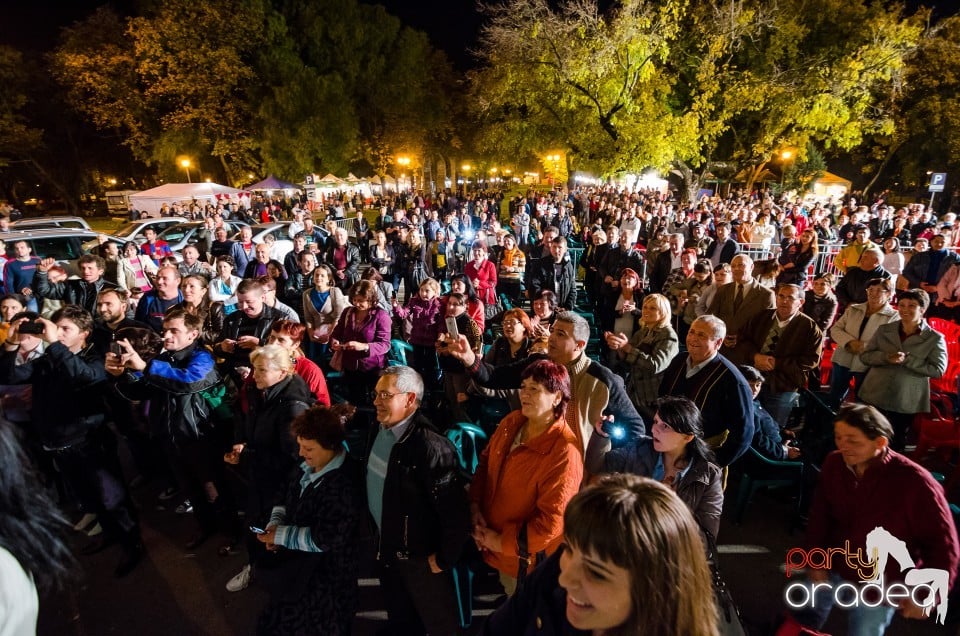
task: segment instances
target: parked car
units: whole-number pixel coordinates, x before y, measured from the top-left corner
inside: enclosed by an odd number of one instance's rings
[[[274,246],[271,251],[271,257],[282,262],[288,253],[293,250],[293,243],[290,239],[288,233],[290,222],[272,222],[270,223],[255,224],[250,226],[253,232],[253,242],[257,244],[264,242],[266,236],[269,235],[273,236],[275,240]],[[230,238],[233,240],[239,240],[239,230]]]
[[[90,230],[90,226],[84,218],[75,216],[40,216],[20,219],[11,223],[9,227],[19,230],[24,230],[30,228],[66,228]]]
[[[181,255],[182,249],[188,245],[199,242],[196,234],[199,229],[203,227],[203,222],[199,221],[186,221],[167,227],[164,231],[159,234],[158,238],[166,241],[171,249],[175,254],[178,260],[181,260]],[[247,227],[246,223],[238,221],[226,221],[224,222],[228,229],[228,235],[239,233],[241,227]]]
[[[14,244],[22,240],[27,242],[31,246],[32,254],[43,258],[53,258],[66,267],[70,274],[77,274],[76,261],[84,254],[93,252],[99,243],[96,232],[88,230],[69,228],[31,228],[0,232],[0,239],[5,242],[7,258],[16,258],[14,251]],[[85,248],[87,244],[92,244],[94,248]]]

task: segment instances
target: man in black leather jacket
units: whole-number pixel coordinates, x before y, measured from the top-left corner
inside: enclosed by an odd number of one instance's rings
[[[262,284],[256,280],[243,280],[238,286],[236,293],[238,310],[226,317],[221,334],[221,340],[214,345],[214,352],[226,360],[223,369],[235,374],[238,367],[250,367],[249,355],[252,350],[265,344],[272,325],[277,320],[283,318],[283,314],[278,310],[268,306],[264,302],[265,294]]]
[[[396,366],[385,369],[376,386],[374,404],[380,425],[377,437],[369,454],[366,473],[368,507],[379,531],[378,558],[381,585],[386,599],[390,633],[407,635],[440,634],[446,635],[459,633],[456,595],[450,570],[459,558],[470,532],[469,507],[454,447],[447,439],[433,430],[432,425],[418,412],[423,393],[423,381],[419,374],[409,367]]]
[[[77,261],[80,272],[80,279],[69,279],[63,282],[55,283],[50,282],[48,275],[49,269],[56,264],[56,260],[52,258],[44,258],[37,267],[37,271],[33,283],[35,295],[53,300],[59,300],[69,304],[79,305],[93,316],[97,316],[97,297],[100,291],[107,288],[113,288],[118,287],[104,279],[105,262],[101,257],[92,255],[84,255]]]

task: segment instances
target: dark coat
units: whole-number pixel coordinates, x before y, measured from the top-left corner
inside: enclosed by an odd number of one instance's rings
[[[0,357],[0,377],[5,384],[33,384],[32,419],[34,431],[41,442],[51,448],[66,447],[82,441],[88,433],[102,424],[104,420],[103,392],[108,388],[107,377],[102,356],[97,356],[91,345],[76,355],[59,342],[54,342],[47,347],[43,355],[32,361],[15,367],[16,351],[6,351]]]
[[[249,488],[247,510],[249,524],[262,526],[277,493],[285,482],[287,476],[297,463],[299,450],[297,443],[290,430],[290,423],[300,414],[311,406],[315,400],[304,380],[296,373],[264,391],[257,389],[255,384],[248,384],[243,387],[246,411],[238,413],[234,433],[234,444],[247,444],[241,455],[241,463],[249,479]]]
[[[799,312],[787,325],[781,334],[771,355],[777,360],[773,371],[764,372],[766,388],[773,393],[797,391],[806,385],[807,372],[819,365],[823,342],[823,333],[813,320]],[[766,310],[758,314],[742,327],[733,360],[741,364],[753,365],[755,355],[761,352],[775,319],[775,310]]]
[[[729,264],[736,255],[741,251],[739,243],[732,238],[728,238],[723,244],[716,241],[709,247],[706,253],[706,257],[712,261],[717,249],[720,249],[719,263],[725,263]]]
[[[707,440],[728,431],[727,439],[722,445],[714,448],[718,465],[726,467],[747,451],[753,438],[754,428],[753,401],[750,388],[742,374],[730,360],[719,354],[689,379],[685,377],[689,354],[681,353],[675,357],[663,375],[660,387],[660,395],[670,395],[686,397],[692,400],[700,410],[704,420],[704,436]]]
[[[276,320],[284,319],[284,314],[276,309],[264,304],[260,315],[254,319],[248,318],[243,311],[238,310],[227,316],[223,323],[220,340],[237,340],[243,332],[259,337],[261,347],[265,344],[272,325]],[[232,354],[221,350],[219,341],[214,350],[225,357],[235,365],[244,365],[249,364],[249,350],[244,350],[236,347]]]
[[[106,280],[102,277],[91,283],[78,279],[71,279],[58,283],[50,283],[47,272],[37,270],[33,282],[34,292],[39,296],[53,300],[59,300],[65,303],[78,305],[82,307],[94,316],[98,315],[97,308],[97,296],[103,289],[117,289],[117,285]]]
[[[773,418],[762,406],[758,401],[754,401],[754,414],[755,430],[752,445],[754,449],[766,458],[778,461],[783,461],[787,459],[787,452],[783,445],[779,426]]]
[[[674,485],[676,493],[694,515],[700,525],[716,537],[719,529],[721,512],[723,505],[723,483],[721,471],[715,464],[701,460],[693,459],[680,481]],[[588,470],[599,468],[601,473],[629,473],[652,478],[660,456],[654,447],[652,438],[644,436],[618,449],[606,451],[609,447],[609,440],[594,434],[591,438],[586,457]]]
[[[258,578],[267,584],[271,592],[271,601],[258,621],[257,633],[271,636],[301,634],[346,635],[359,603],[358,575],[359,570],[358,527],[362,515],[363,505],[360,465],[348,457],[340,467],[325,474],[305,489],[301,488],[302,464],[292,470],[277,502],[286,511],[281,525],[310,529],[310,537],[321,552],[311,553],[280,549],[275,564],[269,555],[258,562]]]
[[[552,291],[556,294],[558,307],[563,309],[572,310],[576,304],[577,293],[574,267],[569,255],[565,255],[559,276],[555,275],[554,259],[551,254],[535,261],[531,269],[529,289],[531,298],[535,298],[538,293],[544,289]]]
[[[839,303],[845,307],[857,303],[865,303],[867,299],[866,288],[869,281],[875,278],[890,279],[891,275],[884,267],[879,266],[867,272],[859,267],[850,267],[838,283],[835,291]]]
[[[346,252],[345,251],[346,266],[344,270],[344,277],[343,281],[337,281],[339,287],[345,290],[359,280],[359,267],[361,263],[359,248],[354,244],[348,242],[345,246]],[[334,253],[336,248],[336,244],[331,244],[325,249],[323,261],[336,271],[334,264]]]
[[[522,589],[512,596],[487,619],[482,632],[484,636],[588,636],[591,632],[575,629],[566,618],[566,591],[558,583],[560,572],[559,562],[563,546],[536,568],[527,578]]]
[[[393,558],[412,558],[424,560],[435,552],[438,565],[446,571],[456,563],[469,536],[470,528],[469,506],[463,480],[460,476],[457,453],[450,441],[436,432],[424,416],[417,412],[391,451],[383,491],[383,505],[378,555],[389,555]]]
[[[151,436],[170,441],[196,440],[210,432],[212,409],[200,393],[219,384],[220,377],[216,370],[214,358],[198,341],[191,346],[176,352],[165,351],[150,360],[142,373],[126,373],[117,384],[117,391],[129,399],[150,400],[150,407],[148,416]]]

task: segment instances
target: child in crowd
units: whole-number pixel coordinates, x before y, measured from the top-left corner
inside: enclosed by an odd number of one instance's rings
[[[465,404],[469,398],[466,391],[469,378],[462,364],[450,356],[441,356],[440,366],[443,371],[443,381],[446,398],[453,410],[454,422],[467,421],[471,420],[464,409]],[[466,313],[467,305],[467,298],[465,294],[454,292],[449,295],[446,305],[446,316],[456,319],[457,333],[465,336],[471,348],[479,355],[481,351],[482,343],[481,333],[478,324]],[[446,334],[447,330],[445,325],[441,328]]]
[[[439,297],[441,285],[434,278],[427,278],[420,284],[417,295],[411,296],[405,306],[400,306],[394,296],[393,303],[394,315],[410,325],[408,341],[413,347],[411,366],[420,373],[427,384],[435,386],[438,381],[438,364],[435,346],[443,324],[443,316]]]

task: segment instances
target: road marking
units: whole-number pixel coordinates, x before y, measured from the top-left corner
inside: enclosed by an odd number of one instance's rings
[[[739,544],[718,545],[718,552],[721,554],[766,554],[771,553],[769,549],[765,547],[757,545]]]

